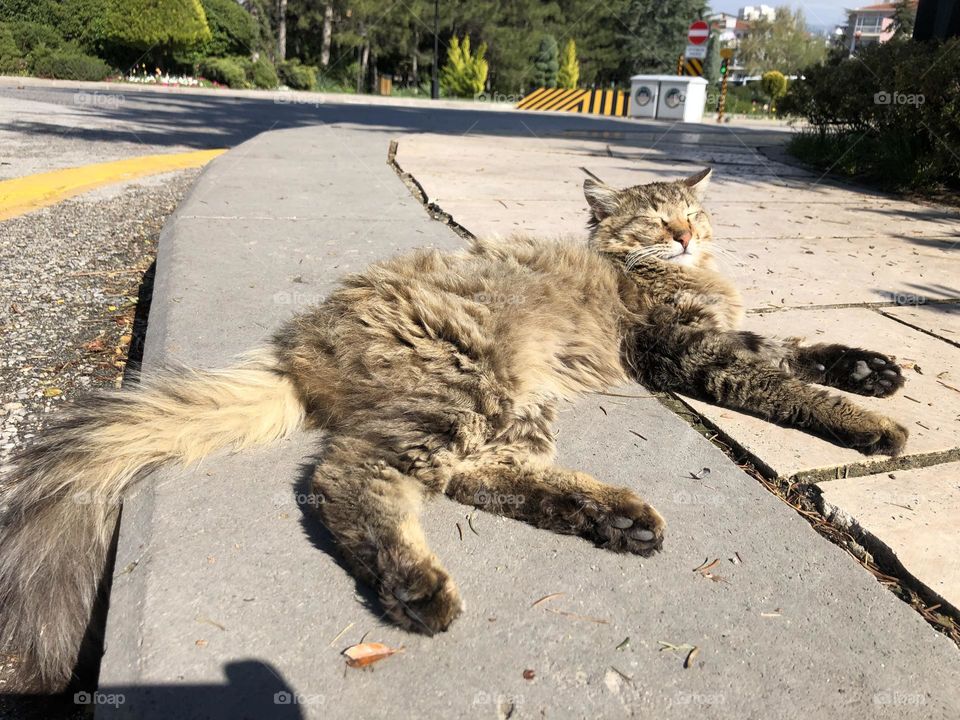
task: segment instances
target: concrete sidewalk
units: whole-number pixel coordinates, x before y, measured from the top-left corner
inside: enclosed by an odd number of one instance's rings
[[[562,227],[584,235],[583,167],[619,187],[677,177],[711,165],[715,171],[706,204],[713,217],[720,267],[741,288],[750,311],[745,328],[770,336],[804,337],[810,342],[839,342],[896,355],[907,377],[906,389],[890,399],[849,396],[857,402],[902,421],[912,432],[904,458],[870,457],[799,431],[777,427],[754,417],[687,398],[688,405],[752,456],[756,465],[787,482],[818,482],[827,504],[822,510],[889,564],[900,565],[938,601],[960,609],[960,565],[954,552],[960,544],[960,463],[960,424],[960,213],[956,209],[923,205],[835,182],[770,158],[782,156],[780,135],[745,134],[740,129],[703,125],[672,128],[640,124],[621,133],[573,133],[536,139],[507,137],[492,145],[483,137],[412,136],[399,143],[398,165],[417,178],[429,200],[474,234],[506,233],[517,230],[554,234]]]
[[[97,717],[176,718],[648,717],[681,718],[956,718],[960,713],[958,649],[666,407],[650,397],[589,396],[562,414],[559,426],[560,460],[616,484],[633,485],[670,523],[664,553],[649,559],[605,553],[584,542],[478,512],[471,533],[463,520],[469,509],[441,499],[427,505],[423,521],[429,541],[460,585],[468,610],[449,632],[432,639],[407,634],[380,620],[381,612],[338,563],[334,546],[299,500],[320,438],[305,434],[272,448],[210,459],[194,470],[162,472],[125,501],[100,687],[105,696],[120,693],[123,703],[97,706]],[[213,161],[162,237],[145,360],[146,373],[171,360],[211,368],[264,341],[279,322],[304,305],[320,301],[338,277],[377,259],[418,246],[459,248],[462,239],[429,216],[386,163],[390,134],[325,126],[263,134]],[[474,203],[476,225],[506,203],[552,234],[582,227],[579,189],[569,183],[578,166],[609,154],[524,159],[507,138],[435,138],[429,155],[410,138],[400,138],[400,163],[436,197],[449,190]],[[406,649],[368,670],[347,669],[340,651],[363,638]],[[490,176],[513,185],[493,191],[475,179],[491,166]],[[706,559],[718,559],[715,582],[693,571]],[[486,163],[466,152],[465,142],[487,147]],[[700,648],[689,669],[684,664],[684,644]],[[683,158],[666,158],[661,172],[673,174]],[[641,388],[628,387],[620,395],[647,395]],[[584,138],[554,141],[582,146]]]

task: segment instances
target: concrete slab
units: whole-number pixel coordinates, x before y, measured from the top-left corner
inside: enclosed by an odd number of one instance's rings
[[[418,179],[429,199],[476,235],[504,234],[519,231],[553,235],[561,233],[585,236],[586,209],[581,190],[585,167],[609,183],[622,186],[662,180],[672,180],[710,164],[716,168],[709,201],[724,269],[741,288],[749,308],[773,308],[857,304],[894,304],[919,295],[929,301],[960,298],[960,286],[951,278],[960,277],[960,254],[954,250],[960,239],[960,212],[931,208],[824,182],[812,174],[770,160],[744,144],[712,157],[698,143],[699,133],[681,133],[657,146],[655,137],[646,152],[620,146],[616,139],[530,138],[498,138],[494,145],[487,138],[417,135],[404,139],[397,154],[398,165]],[[757,166],[744,171],[747,160]]]
[[[916,357],[924,376],[912,371],[907,393],[890,401],[856,400],[907,422],[913,433],[906,462],[920,462],[956,456],[960,418],[960,384],[950,377],[957,360],[952,346],[882,320],[874,311],[837,309],[868,305],[882,308],[885,315],[958,346],[960,342],[959,306],[934,303],[960,299],[960,253],[960,214],[954,209],[922,205],[834,182],[774,159],[781,155],[774,137],[772,150],[760,152],[757,140],[744,141],[737,132],[638,131],[634,133],[568,133],[562,137],[508,140],[491,147],[474,138],[446,138],[426,134],[403,140],[397,162],[417,178],[430,198],[475,234],[505,234],[515,231],[554,235],[558,230],[584,238],[585,207],[580,192],[584,167],[613,185],[623,186],[658,180],[670,180],[708,164],[716,168],[708,202],[716,231],[719,267],[741,288],[747,306],[756,310],[811,308],[803,312],[771,313],[751,317],[747,325],[765,334],[808,335],[812,341],[830,339],[891,351],[905,358]],[[839,471],[840,466],[879,462],[797,431],[778,428],[750,416],[696,402],[690,404],[780,476]],[[918,529],[917,543],[937,542]]]
[[[100,690],[124,695],[123,704],[97,706],[97,718],[610,717],[614,716],[707,717],[847,718],[852,715],[946,720],[960,715],[960,655],[952,644],[671,412],[653,400],[591,395],[562,413],[559,425],[560,459],[616,483],[636,487],[668,517],[671,537],[663,553],[648,560],[604,553],[575,538],[561,537],[483,514],[474,519],[478,534],[456,532],[466,509],[448,502],[429,503],[423,516],[428,539],[459,582],[469,610],[450,632],[433,639],[411,636],[387,625],[337,561],[334,549],[297,497],[319,439],[303,435],[272,448],[208,460],[196,469],[162,472],[125,502]],[[337,173],[367,214],[337,215],[334,196],[316,193],[317,223],[258,220],[263,217],[289,218],[278,192],[271,206],[241,205],[227,232],[217,233],[218,217],[203,217],[244,166],[211,165],[163,235],[145,361],[146,373],[173,359],[201,366],[223,365],[238,350],[258,343],[288,310],[273,299],[305,278],[312,292],[326,293],[344,266],[415,245],[459,246],[460,239],[425,214],[380,232],[370,222],[382,218],[382,204],[366,171]],[[317,129],[268,133],[236,149],[298,157],[302,172],[285,178],[291,189],[319,184],[336,147],[307,146]],[[371,132],[340,135],[374,169],[389,192],[405,190],[385,164],[388,136]],[[346,669],[338,652],[366,637],[406,649],[366,672]],[[706,557],[720,559],[715,583],[693,571]],[[684,652],[664,650],[663,642],[700,648],[692,667],[684,669]],[[365,235],[375,242],[358,254],[350,239]],[[534,601],[557,591],[565,594],[533,608]],[[700,481],[690,475],[706,466],[712,471]]]
[[[837,524],[866,534],[872,542],[874,553],[887,553],[936,596],[955,609],[960,608],[960,560],[956,554],[960,543],[960,525],[956,522],[960,512],[960,461],[943,465],[819,483],[824,514]]]
[[[942,304],[930,303],[927,297],[919,294],[920,288],[916,288],[917,293],[911,296],[904,297],[901,301],[908,304],[902,307],[884,309],[883,314],[936,336],[955,345],[960,345],[960,304]]]
[[[907,383],[901,392],[890,398],[869,398],[837,391],[865,407],[887,414],[907,427],[911,433],[905,456],[944,452],[960,449],[960,393],[945,389],[943,382],[960,387],[960,349],[884,317],[876,311],[862,308],[795,310],[748,315],[744,328],[769,336],[805,338],[807,342],[840,342],[893,354],[905,369]],[[782,477],[789,478],[798,473],[837,467],[853,463],[872,463],[887,460],[883,457],[869,458],[854,451],[796,430],[778,427],[754,417],[687,398],[687,402]]]

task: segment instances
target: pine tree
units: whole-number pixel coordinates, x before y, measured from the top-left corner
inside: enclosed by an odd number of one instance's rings
[[[535,86],[553,88],[557,87],[557,76],[559,68],[559,52],[556,40],[552,35],[547,35],[542,38],[534,63],[533,79]]]
[[[578,83],[580,74],[579,63],[577,59],[576,46],[574,39],[569,39],[565,46],[557,76],[557,85],[562,88],[569,89],[575,89]]]

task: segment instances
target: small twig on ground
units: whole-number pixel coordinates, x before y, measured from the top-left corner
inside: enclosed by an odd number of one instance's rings
[[[328,646],[331,647],[347,632],[356,624],[352,621],[336,635],[330,642]]]

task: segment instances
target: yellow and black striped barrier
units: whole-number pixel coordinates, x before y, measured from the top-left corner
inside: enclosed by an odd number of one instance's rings
[[[518,109],[545,111],[572,112],[625,117],[628,111],[629,99],[628,93],[620,90],[602,89],[593,90],[585,89],[538,88],[524,97],[518,105]]]
[[[685,58],[683,62],[683,70],[682,74],[686,76],[703,77],[704,73],[703,68],[703,60],[695,58]]]

